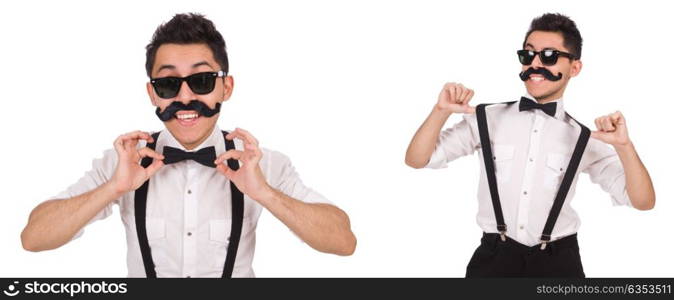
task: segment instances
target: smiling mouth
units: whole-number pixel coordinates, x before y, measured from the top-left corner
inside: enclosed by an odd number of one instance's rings
[[[194,125],[201,116],[196,112],[192,111],[188,111],[190,112],[180,112],[176,113],[175,117],[179,124],[183,126],[190,126]]]
[[[533,74],[529,76],[529,80],[530,80],[537,83],[546,80],[543,75],[535,75]]]

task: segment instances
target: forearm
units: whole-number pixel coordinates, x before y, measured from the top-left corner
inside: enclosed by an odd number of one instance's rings
[[[96,215],[102,210],[111,202],[121,196],[120,192],[116,192],[110,183],[105,183],[97,188],[81,195],[67,199],[59,199],[48,201],[39,205],[31,212],[28,223],[21,234],[21,238],[24,249],[31,251],[40,251],[54,249],[59,247],[66,243]]]
[[[408,166],[415,168],[422,168],[428,163],[433,152],[443,126],[451,114],[450,112],[440,110],[435,106],[432,111],[421,126],[416,132],[407,149],[405,161]]]
[[[356,239],[350,228],[350,222],[348,216],[340,209],[330,204],[314,203],[305,203],[288,196],[277,190],[270,188],[268,195],[258,201],[277,218],[311,247],[319,251],[341,255],[350,255],[354,252],[356,244]]]
[[[631,202],[634,207],[641,210],[645,210],[652,209],[655,204],[655,194],[652,182],[648,172],[639,157],[633,144],[631,142],[620,146],[615,146],[616,151],[621,161],[625,174],[626,189]]]

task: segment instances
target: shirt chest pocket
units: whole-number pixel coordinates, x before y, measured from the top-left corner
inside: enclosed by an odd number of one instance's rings
[[[148,242],[150,247],[153,261],[156,269],[165,268],[169,262],[169,256],[166,235],[166,223],[164,219],[156,218],[146,218],[146,230]]]
[[[549,153],[546,159],[546,164],[544,174],[544,188],[551,190],[557,190],[559,186],[566,171],[567,166],[569,162],[569,156],[561,154]]]
[[[502,183],[506,183],[510,180],[512,172],[514,154],[515,150],[514,146],[506,145],[493,145],[493,154],[492,158],[494,162],[494,166],[497,179],[498,182]]]
[[[216,219],[209,222],[209,245],[213,255],[211,257],[211,267],[223,270],[229,244],[231,229],[231,219]]]
[[[230,241],[231,227],[231,219],[214,219],[209,221],[209,251],[211,251],[210,260],[211,258],[210,266],[219,271],[217,272],[222,272],[226,258]],[[251,250],[251,239],[254,247],[254,234],[255,226],[248,217],[244,217],[242,225],[240,240],[237,253],[235,268],[239,265],[243,258],[251,254],[246,252]]]

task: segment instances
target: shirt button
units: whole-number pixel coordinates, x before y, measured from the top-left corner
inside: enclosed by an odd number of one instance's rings
[[[525,229],[524,228],[524,225],[520,225],[519,228],[521,230]]]
[[[191,190],[188,190],[187,193],[190,194],[191,194]]]
[[[526,195],[528,194],[527,191],[524,191],[523,194]]]
[[[189,232],[188,231],[187,236],[191,236],[192,234],[193,233]]]
[[[532,132],[537,133],[539,131],[536,129]]]
[[[190,278],[192,277],[188,275],[187,277],[186,275],[186,278]]]
[[[529,158],[529,161],[532,162],[533,162],[533,158]]]

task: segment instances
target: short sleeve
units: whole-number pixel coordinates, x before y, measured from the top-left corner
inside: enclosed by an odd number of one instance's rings
[[[612,202],[614,206],[625,205],[632,207],[632,204],[627,194],[625,176],[624,170],[621,162],[617,154],[614,149],[602,142],[595,139],[591,138],[588,144],[588,151],[585,155],[586,159],[590,160],[588,166],[582,171],[588,173],[592,182],[597,184],[610,195]]]
[[[291,163],[289,158],[280,152],[263,149],[263,159],[266,160],[263,170],[268,182],[272,187],[293,198],[306,203],[320,203],[333,204],[319,193],[304,185],[297,172]]]
[[[112,149],[104,151],[103,157],[93,160],[91,169],[84,174],[77,182],[71,185],[63,191],[52,197],[48,200],[61,199],[68,199],[88,192],[107,182],[113,176],[117,162],[117,153]],[[99,220],[106,218],[112,214],[112,207],[115,203],[119,203],[120,199],[116,199],[115,201],[110,203],[87,223],[87,225]],[[84,229],[81,229],[73,238],[73,240],[80,237],[83,233]]]
[[[443,130],[440,134],[434,150],[425,168],[439,169],[447,167],[448,163],[460,157],[472,154],[477,148],[479,141],[471,124],[476,124],[475,114],[465,114],[462,121],[449,128]]]

